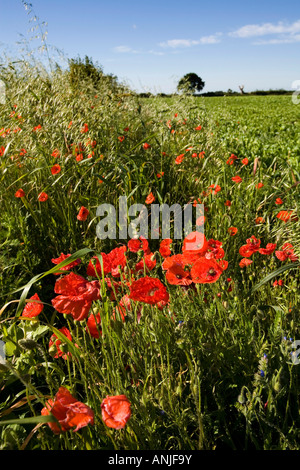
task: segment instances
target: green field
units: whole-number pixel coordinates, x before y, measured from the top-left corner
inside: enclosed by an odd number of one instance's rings
[[[235,96],[213,97],[182,96],[142,98],[103,74],[97,80],[89,73],[57,69],[49,76],[33,65],[11,64],[0,69],[0,78],[6,85],[6,101],[0,107],[0,196],[1,212],[0,235],[0,339],[5,345],[6,360],[0,364],[1,403],[0,408],[0,449],[56,450],[84,449],[167,450],[299,450],[299,385],[300,371],[294,341],[300,340],[299,313],[299,261],[300,105],[293,104],[291,96]],[[96,235],[98,205],[108,203],[117,208],[120,196],[126,196],[128,205],[143,204],[152,192],[155,204],[204,204],[204,232],[208,245],[206,251],[191,261],[183,260],[184,242],[171,234],[170,254],[162,250],[161,239],[148,239],[148,249],[130,250],[129,239],[101,240]],[[75,399],[92,409],[93,419],[74,432],[75,421],[67,428],[53,433],[55,414],[41,415],[49,399],[53,399],[61,386],[67,389]],[[119,429],[109,425],[103,414],[103,399],[125,394],[130,404],[130,417]],[[160,286],[152,301],[132,294],[133,284],[144,277]],[[81,262],[58,274],[55,262],[62,254],[71,256],[61,267],[80,258]],[[208,265],[212,278],[204,281],[199,272]],[[78,219],[82,206],[86,209],[86,218]],[[41,304],[27,301],[37,294]],[[52,334],[63,343],[55,347]],[[96,322],[92,335],[88,320]],[[62,308],[56,296],[64,296]],[[98,269],[91,269],[93,257]],[[115,250],[124,246],[125,254]],[[93,298],[95,285],[100,289]],[[36,304],[42,308],[34,314]]]

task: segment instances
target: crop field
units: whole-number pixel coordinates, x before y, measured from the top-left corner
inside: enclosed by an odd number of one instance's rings
[[[0,106],[0,347],[0,447],[7,450],[300,450],[299,386],[300,370],[298,355],[300,340],[299,268],[300,264],[299,196],[300,172],[300,107],[288,96],[246,96],[201,97],[181,95],[143,98],[92,67],[75,66],[46,73],[40,65],[20,62],[1,66],[0,78],[5,85],[5,100]],[[107,238],[99,236],[104,214],[98,209],[108,204],[119,213],[119,200],[125,201],[126,229],[134,219],[127,209],[138,203],[147,209],[149,228],[151,208],[176,205],[200,210],[190,232],[175,236],[175,213],[170,220],[170,232],[165,237],[160,225],[147,237],[124,230],[124,220],[118,219]]]

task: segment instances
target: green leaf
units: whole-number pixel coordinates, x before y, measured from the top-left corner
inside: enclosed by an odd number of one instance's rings
[[[47,415],[49,416],[41,416],[26,418],[15,419],[7,420],[0,420],[0,425],[4,425],[17,424],[21,425],[24,424],[34,424],[51,422],[55,422],[57,420],[51,415]]]
[[[253,287],[251,291],[250,290],[249,295],[251,295],[260,288],[260,287],[268,282],[275,277],[287,270],[294,269],[295,269],[300,266],[300,262],[293,262],[279,268],[268,275]]]

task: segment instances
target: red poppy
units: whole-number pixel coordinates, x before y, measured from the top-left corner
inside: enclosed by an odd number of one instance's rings
[[[127,246],[127,247],[129,251],[137,253],[138,251],[142,250],[146,253],[150,252],[149,251],[149,246],[148,242],[146,238],[142,236],[141,235],[139,239],[132,239],[128,241]]]
[[[276,205],[280,205],[283,204],[283,200],[282,199],[278,197],[277,199],[276,197],[275,203]]]
[[[171,255],[171,251],[170,246],[172,243],[172,239],[168,238],[166,238],[160,242],[159,252],[163,258],[167,258],[166,257]]]
[[[164,174],[164,172],[159,173],[157,174],[157,178],[161,178]]]
[[[252,256],[252,254],[258,251],[260,247],[260,240],[256,238],[256,237],[252,235],[249,239],[246,240],[246,245],[243,245],[239,250],[240,255],[244,257],[248,257]]]
[[[155,198],[152,192],[150,192],[145,201],[146,204],[150,204],[155,201]]]
[[[185,270],[183,264],[179,263],[173,263],[166,272],[166,279],[169,284],[174,285],[178,285],[187,286],[191,284],[193,282],[191,278],[190,272],[187,270]]]
[[[237,160],[238,157],[236,155],[232,154],[231,155],[227,161],[226,163],[229,165],[232,165],[233,164],[235,160]]]
[[[143,146],[144,149],[149,149],[151,147],[150,144],[146,143],[144,143]]]
[[[42,312],[44,307],[40,300],[40,299],[37,293],[35,293],[29,300],[33,301],[32,302],[28,302],[23,310],[22,315],[20,316],[28,318],[33,318],[37,316]]]
[[[66,358],[72,354],[69,352],[64,352],[59,346],[63,344],[63,340],[62,340],[55,334],[54,334],[50,337],[49,346],[49,353],[50,353],[52,357],[57,358],[61,357],[64,359],[68,359]],[[64,327],[58,330],[68,339],[72,342],[72,337],[70,332],[68,328]]]
[[[90,333],[92,337],[97,338],[99,338],[102,333],[100,328],[101,320],[100,313],[95,314],[91,313],[88,318],[87,321],[87,325],[86,330]]]
[[[257,217],[255,220],[255,222],[257,225],[265,222],[266,221],[262,218],[264,217]]]
[[[159,279],[146,276],[137,280],[133,281],[130,287],[129,299],[149,304],[154,305],[161,301],[167,302],[169,299],[169,295],[166,288]]]
[[[125,138],[125,136],[121,135],[123,136],[119,136],[118,139],[120,142],[123,142]]]
[[[89,214],[89,210],[83,206],[82,206],[79,211],[78,216],[77,214],[77,219],[81,221],[85,221],[87,218]]]
[[[120,275],[120,270],[123,270],[126,265],[127,261],[127,259],[125,254],[127,250],[126,246],[122,244],[122,246],[115,248],[108,254],[109,258],[110,266],[110,271],[113,277],[119,277]]]
[[[51,262],[56,265],[59,264],[64,261],[72,255],[70,254],[65,255],[64,253],[60,253],[62,254],[57,258],[55,258],[51,259]],[[82,260],[78,259],[72,262],[71,262],[65,266],[60,268],[60,271],[64,271],[69,270],[78,265],[82,262],[80,261]],[[53,273],[53,274],[58,275],[62,273],[58,272],[57,273]]]
[[[201,130],[202,128],[202,126],[200,125],[196,127],[195,130]]]
[[[181,154],[177,156],[175,160],[176,165],[177,164],[181,164],[184,159],[184,154]]]
[[[243,166],[244,165],[247,165],[249,162],[248,158],[244,158],[242,161]]]
[[[93,301],[100,299],[99,281],[92,281],[90,282],[81,276],[71,272],[71,273],[57,280],[54,288],[54,292],[59,295],[51,301],[54,308],[60,313],[65,314],[69,314],[77,321],[81,321],[87,318],[89,312]]]
[[[263,187],[265,185],[261,182],[259,182],[256,186],[257,189],[259,189]]]
[[[16,191],[15,196],[15,197],[20,198],[25,197],[25,191],[24,193],[23,189],[20,189]]]
[[[60,156],[60,154],[58,149],[54,149],[54,150],[51,155],[52,156],[55,158],[61,157]]]
[[[204,255],[208,247],[208,244],[204,234],[202,232],[194,231],[184,238],[183,242],[182,253],[189,253],[201,255]]]
[[[206,284],[207,283],[213,283],[217,281],[222,273],[223,273],[223,269],[219,265],[216,260],[212,259],[208,259],[201,257],[194,264],[191,269],[191,277],[193,282],[196,283]]]
[[[61,170],[61,168],[59,164],[56,164],[52,166],[51,171],[52,175],[58,174]]]
[[[51,414],[57,419],[58,423],[52,422],[47,423],[51,430],[56,434],[70,430],[73,428],[75,432],[89,424],[94,425],[94,413],[90,407],[79,401],[71,395],[71,393],[64,387],[60,387],[53,401],[51,398],[47,403],[45,407],[40,411],[43,416],[47,416]]]
[[[273,284],[273,287],[281,286],[285,285],[284,284],[283,280],[277,280],[279,281],[275,280]]]
[[[120,429],[124,428],[131,416],[131,405],[126,395],[120,395],[116,396],[108,396],[103,400],[101,404],[102,414],[102,418],[105,424],[110,428],[116,429]]]
[[[210,185],[209,188],[214,188],[212,189],[211,189],[211,193],[215,194],[219,192],[220,190],[221,192],[221,187],[218,185]]]
[[[88,125],[86,122],[82,128],[81,128],[80,132],[83,133],[87,133],[88,131]]]
[[[38,131],[42,129],[42,127],[39,123],[39,125],[34,127],[33,130],[34,132]]]
[[[244,258],[240,261],[239,266],[242,268],[247,266],[253,263],[253,261],[247,258]]]
[[[87,276],[96,277],[102,277],[102,271],[101,264],[98,257],[94,256],[89,262],[87,269]],[[103,272],[104,276],[109,273],[110,273],[111,269],[111,266],[110,259],[109,255],[101,251],[100,255],[102,259],[103,268]]]
[[[298,258],[294,253],[293,245],[289,243],[285,243],[282,247],[282,249],[275,252],[276,257],[281,261],[286,261],[284,260],[289,259],[292,261],[296,261],[299,259]]]
[[[154,254],[150,252],[151,253],[148,253],[136,264],[134,269],[135,273],[146,270],[148,272],[152,270],[153,270],[156,265],[156,260]]]
[[[48,200],[48,194],[44,192],[41,192],[38,197],[38,199],[40,202],[44,202]]]
[[[287,211],[283,210],[278,213],[276,217],[281,220],[285,222],[286,223],[291,217],[291,213],[292,215],[293,211]]]
[[[261,248],[257,251],[261,254],[265,255],[269,255],[273,253],[275,251],[276,247],[276,243],[268,243],[266,246],[266,248]]]
[[[229,226],[228,231],[231,236],[237,235],[236,234],[238,231],[239,230],[235,227],[230,227]]]
[[[233,182],[237,183],[237,184],[242,182],[242,178],[238,175],[236,176],[231,178]]]
[[[215,259],[220,259],[224,257],[225,253],[222,247],[222,242],[218,241],[219,240],[210,239],[208,242],[207,253],[206,251],[205,257],[208,259],[214,258]]]
[[[223,204],[226,206],[230,207],[231,205],[231,201],[229,200],[225,200],[227,201]]]

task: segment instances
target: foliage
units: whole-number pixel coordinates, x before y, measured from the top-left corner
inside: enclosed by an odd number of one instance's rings
[[[177,86],[177,90],[186,94],[192,94],[196,92],[200,92],[204,87],[205,83],[197,74],[193,73],[189,73],[183,76],[179,81]]]

